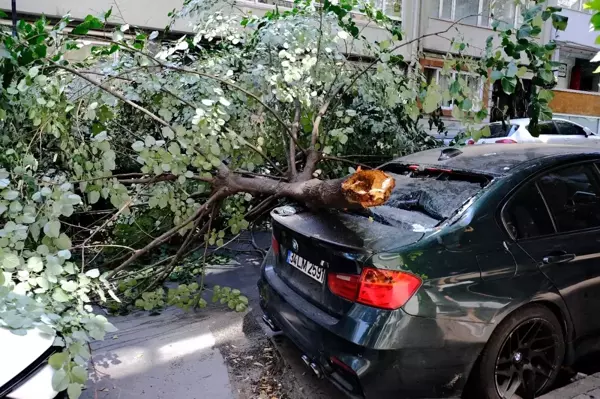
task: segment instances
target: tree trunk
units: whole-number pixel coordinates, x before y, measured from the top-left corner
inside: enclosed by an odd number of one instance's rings
[[[242,192],[258,195],[273,196],[277,198],[286,197],[303,203],[312,208],[335,208],[339,209],[369,207],[381,205],[388,200],[395,183],[393,178],[380,170],[371,170],[363,171],[359,168],[357,172],[347,178],[328,180],[321,180],[314,178],[299,181],[287,182],[266,178],[259,177],[249,178],[233,174],[226,170],[221,170],[214,183],[215,190],[223,190],[227,196]],[[306,179],[307,175],[303,173],[298,176]]]

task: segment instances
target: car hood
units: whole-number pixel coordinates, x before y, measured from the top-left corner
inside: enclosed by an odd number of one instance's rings
[[[0,387],[8,382],[26,368],[33,363],[47,350],[51,347],[54,341],[54,336],[43,333],[37,329],[28,330],[26,335],[23,336],[15,335],[8,329],[0,327],[0,341],[3,351],[0,363]]]

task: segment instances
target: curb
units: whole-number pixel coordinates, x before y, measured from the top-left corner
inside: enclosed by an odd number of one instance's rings
[[[596,373],[558,389],[550,392],[538,398],[539,399],[583,399],[600,398],[600,373]]]

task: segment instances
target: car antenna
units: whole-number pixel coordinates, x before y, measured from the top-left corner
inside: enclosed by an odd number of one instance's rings
[[[441,150],[441,153],[439,159],[438,157],[438,161],[441,161],[449,159],[457,156],[461,154],[463,152],[456,148],[446,148]]]

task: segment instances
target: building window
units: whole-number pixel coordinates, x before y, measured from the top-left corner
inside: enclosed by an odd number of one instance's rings
[[[462,23],[472,25],[490,27],[495,19],[500,22],[500,27],[511,27],[519,24],[520,20],[520,6],[509,0],[500,1],[484,0],[432,0],[430,15],[431,17],[455,21],[461,20]],[[492,3],[493,7],[489,8]]]
[[[434,82],[438,84],[442,90],[445,99],[449,97],[449,91],[450,85],[458,79],[462,79],[470,90],[473,104],[472,110],[477,111],[481,109],[483,105],[483,90],[484,86],[483,81],[480,76],[466,72],[459,72],[453,71],[449,74],[444,74],[440,68],[425,67],[424,73],[428,83]],[[444,110],[451,110],[453,106],[452,100],[448,99],[443,101],[441,108]],[[448,94],[444,94],[447,90]]]

